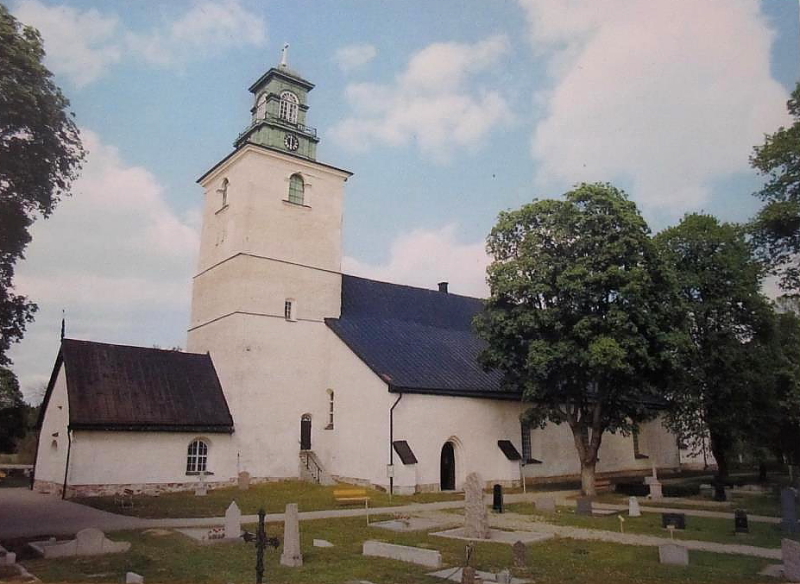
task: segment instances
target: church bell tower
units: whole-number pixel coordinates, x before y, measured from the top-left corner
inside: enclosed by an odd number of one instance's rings
[[[287,67],[285,46],[281,65],[269,69],[249,89],[254,98],[249,124],[234,142],[234,150],[197,180],[204,190],[204,208],[197,273],[193,279],[191,320],[187,338],[188,351],[211,354],[234,418],[241,468],[255,477],[297,477],[297,427],[307,405],[325,397],[324,367],[309,367],[327,361],[327,317],[339,317],[341,304],[341,233],[344,185],[351,172],[317,161],[317,131],[307,124],[308,96],[314,85]]]

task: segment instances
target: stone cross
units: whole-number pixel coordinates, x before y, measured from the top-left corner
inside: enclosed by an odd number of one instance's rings
[[[635,496],[629,497],[629,517],[640,517],[641,515],[640,506],[638,500]]]
[[[227,539],[239,538],[241,534],[241,512],[235,501],[232,501],[225,513],[225,521],[224,526],[225,532],[224,537]]]
[[[525,545],[522,541],[518,541],[512,545],[513,563],[515,568],[524,568],[527,563],[526,552],[527,554],[527,549]]]
[[[489,539],[488,515],[483,497],[483,493],[484,481],[478,473],[473,472],[466,477],[465,486],[465,522],[464,533],[465,537],[479,539]]]
[[[798,523],[798,518],[797,505],[795,497],[795,491],[790,488],[783,488],[781,492],[782,525],[783,529],[786,533],[792,534],[800,532],[800,526]]]
[[[298,508],[296,503],[291,503],[286,505],[284,520],[284,531],[283,552],[280,559],[281,565],[292,567],[298,567],[303,565],[303,560],[300,545],[300,537]]]

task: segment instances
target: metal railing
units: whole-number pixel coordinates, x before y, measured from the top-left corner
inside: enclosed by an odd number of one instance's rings
[[[321,467],[318,465],[313,456],[310,452],[306,451],[300,453],[305,467],[314,481],[319,485],[320,482],[322,471]]]
[[[316,138],[317,136],[317,129],[300,123],[294,123],[273,114],[267,113],[263,118],[259,118],[252,121],[245,130],[240,133],[236,140],[236,143],[246,134],[258,126],[268,122],[277,123],[292,131]]]

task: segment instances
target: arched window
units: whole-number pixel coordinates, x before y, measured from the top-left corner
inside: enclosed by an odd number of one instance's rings
[[[227,198],[229,182],[228,178],[224,178],[221,184],[220,188],[217,189],[217,191],[221,196],[221,207],[225,207],[227,204]]]
[[[297,123],[298,109],[298,105],[299,101],[296,95],[289,91],[283,91],[280,95],[280,102],[279,117],[291,123]]]
[[[255,120],[260,120],[266,118],[267,110],[267,93],[263,93],[257,98],[255,116]]]
[[[207,469],[208,447],[207,443],[199,439],[195,439],[189,445],[187,453],[187,458],[186,473],[204,473]]]
[[[328,417],[328,424],[325,429],[334,429],[334,392],[332,389],[328,389],[327,392],[329,400]]]
[[[289,186],[288,201],[295,204],[304,205],[304,189],[305,185],[302,176],[299,174],[295,174],[290,177]]]

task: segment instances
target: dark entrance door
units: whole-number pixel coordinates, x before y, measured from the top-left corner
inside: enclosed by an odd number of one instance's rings
[[[441,461],[440,465],[441,477],[441,483],[440,487],[442,491],[449,490],[455,490],[455,463],[454,448],[452,442],[446,442],[443,447],[441,453]]]
[[[301,418],[301,431],[300,446],[301,450],[311,450],[311,417],[308,415],[303,415]]]

